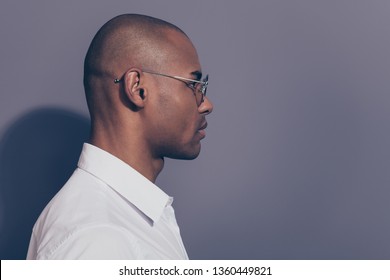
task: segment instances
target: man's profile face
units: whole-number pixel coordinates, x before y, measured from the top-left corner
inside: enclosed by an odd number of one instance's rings
[[[199,155],[201,146],[200,142],[205,136],[203,129],[206,123],[205,115],[212,111],[212,105],[208,99],[198,106],[193,89],[189,88],[186,83],[175,79],[154,76],[157,81],[152,93],[153,113],[153,119],[149,125],[152,131],[151,140],[156,153],[161,157],[168,157],[178,159],[194,159]],[[197,53],[189,39],[182,34],[176,31],[169,31],[167,36],[171,39],[173,43],[172,47],[168,48],[164,65],[162,67],[164,74],[180,76],[186,78],[197,80],[201,80],[201,69]]]

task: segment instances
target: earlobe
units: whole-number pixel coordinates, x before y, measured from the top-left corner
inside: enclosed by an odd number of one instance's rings
[[[142,73],[139,69],[133,68],[127,71],[124,76],[124,88],[126,96],[130,102],[139,108],[143,108],[144,107],[145,99],[145,90],[142,84],[143,78]]]

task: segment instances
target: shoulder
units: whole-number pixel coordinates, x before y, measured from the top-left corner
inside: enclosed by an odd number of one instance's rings
[[[52,248],[37,253],[37,259],[135,259],[139,258],[140,252],[137,240],[132,234],[120,227],[109,225],[93,225],[71,232],[56,246]]]
[[[44,233],[45,229],[57,228],[63,232],[65,232],[81,225],[96,224],[104,224],[117,208],[117,201],[121,199],[114,193],[110,187],[100,180],[88,173],[80,169],[77,169],[70,178],[57,194],[52,199],[42,212],[35,226],[36,227],[41,226]]]
[[[36,223],[33,230],[33,236],[37,246],[37,258],[48,259],[57,259],[100,258],[99,249],[104,255],[104,259],[111,258],[110,255],[120,258],[126,248],[132,247],[131,252],[136,251],[136,247],[130,232],[124,229],[122,219],[123,211],[121,211],[121,200],[118,195],[113,192],[111,188],[98,179],[82,170],[77,169],[68,181],[46,207],[41,214]],[[122,245],[126,243],[131,245],[127,246]]]

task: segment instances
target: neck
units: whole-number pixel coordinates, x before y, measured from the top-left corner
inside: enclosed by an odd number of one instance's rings
[[[155,183],[157,177],[162,170],[164,165],[164,158],[154,158],[152,155],[150,150],[145,146],[145,142],[140,135],[134,135],[134,133],[127,133],[124,131],[119,132],[106,127],[100,128],[96,127],[92,127],[89,143],[106,151],[120,159],[129,165],[153,183]],[[128,135],[133,135],[133,137],[129,137]]]

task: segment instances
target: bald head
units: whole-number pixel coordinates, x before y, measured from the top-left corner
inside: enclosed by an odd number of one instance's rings
[[[112,19],[102,26],[93,39],[86,55],[84,65],[84,84],[88,100],[90,94],[95,90],[94,85],[98,85],[98,80],[112,80],[122,74],[130,67],[149,68],[157,69],[164,61],[165,57],[164,50],[169,44],[169,38],[166,34],[168,30],[173,30],[181,33],[186,36],[184,32],[175,25],[159,19],[143,15],[131,14],[123,14]]]

